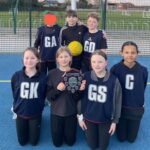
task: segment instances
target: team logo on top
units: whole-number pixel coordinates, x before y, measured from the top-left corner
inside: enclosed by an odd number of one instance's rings
[[[65,73],[63,76],[63,81],[66,87],[66,89],[72,93],[74,93],[79,90],[83,77],[83,75],[77,70],[74,69],[70,70],[71,71]]]
[[[93,38],[89,37],[88,41],[92,41],[92,39]]]

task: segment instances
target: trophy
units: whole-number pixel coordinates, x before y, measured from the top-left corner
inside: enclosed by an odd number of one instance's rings
[[[83,77],[83,75],[80,71],[75,69],[73,69],[69,70],[69,71],[64,73],[63,77],[63,81],[66,87],[66,90],[71,91],[69,92],[74,93],[79,90]]]

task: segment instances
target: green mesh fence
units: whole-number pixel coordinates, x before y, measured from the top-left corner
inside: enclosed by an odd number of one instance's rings
[[[122,43],[126,41],[131,40],[137,43],[141,52],[141,55],[150,55],[150,1],[145,0],[141,1],[139,0],[133,1],[123,0],[117,1],[120,3],[115,3],[115,1],[109,0],[100,0],[95,2],[95,6],[91,4],[84,4],[83,8],[79,8],[79,5],[77,5],[77,11],[80,21],[86,24],[86,18],[88,13],[93,11],[98,12],[100,17],[99,28],[101,28],[104,24],[107,35],[108,47],[108,54],[119,54],[120,46],[121,48]],[[12,0],[11,2],[8,0],[0,2],[0,53],[9,53],[22,52],[25,48],[29,46],[33,46],[34,41],[37,28],[43,24],[42,19],[43,14],[49,11],[53,13],[57,16],[59,25],[64,27],[65,21],[65,12],[71,3],[67,2],[63,4],[50,4],[44,7],[35,0],[26,1],[18,0]],[[104,5],[107,1],[106,6],[107,10],[105,13]],[[102,14],[106,15],[105,19]]]

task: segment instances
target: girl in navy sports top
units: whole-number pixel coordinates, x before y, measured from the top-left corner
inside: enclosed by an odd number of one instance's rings
[[[92,70],[86,73],[85,74],[84,78],[86,81],[85,89],[81,102],[81,113],[78,117],[79,124],[81,128],[85,131],[87,142],[89,146],[92,150],[96,149],[98,147],[102,150],[106,150],[109,143],[110,136],[115,132],[116,126],[116,122],[117,124],[120,116],[121,106],[121,96],[122,96],[120,83],[119,82],[117,78],[113,75],[106,69],[107,63],[107,57],[105,53],[99,50],[98,51],[94,51],[91,57],[91,66]]]
[[[28,48],[24,51],[23,56],[23,69],[14,73],[11,80],[11,84],[13,97],[14,101],[13,102],[13,111],[17,114],[16,123],[16,127],[18,139],[18,141],[20,145],[24,145],[29,142],[33,145],[36,145],[38,142],[40,134],[41,121],[43,108],[44,108],[44,104],[46,93],[46,76],[45,74],[40,72],[38,67],[39,61],[39,56],[38,52],[36,48]]]
[[[122,45],[122,47],[121,54],[123,58],[120,62],[113,66],[111,70],[118,78],[120,82],[122,89],[122,108],[121,117],[117,126],[117,134],[118,140],[122,142],[126,140],[130,142],[134,142],[136,138],[138,133],[141,120],[142,117],[144,112],[144,94],[147,83],[148,75],[147,68],[143,66],[136,61],[136,59],[138,55],[138,47],[135,42],[130,41],[126,42]]]
[[[91,70],[90,65],[90,57],[93,52],[97,49],[101,49],[99,50],[106,52],[107,46],[106,33],[101,30],[98,29],[99,18],[97,13],[93,12],[91,13],[89,13],[87,17],[87,23],[88,31],[84,34],[83,41],[84,48],[82,64],[82,71],[84,72],[89,71]]]
[[[56,23],[54,24],[50,24],[46,22],[46,24],[39,27],[36,34],[36,38],[34,43],[34,47],[38,49],[39,49],[40,59],[40,70],[46,74],[51,70],[55,68],[56,68],[56,63],[55,58],[56,52],[60,45],[59,44],[59,35],[61,27]],[[50,15],[50,17],[56,17],[55,15],[48,13],[44,15],[44,20],[47,15]],[[47,18],[50,20],[51,20],[51,18]]]

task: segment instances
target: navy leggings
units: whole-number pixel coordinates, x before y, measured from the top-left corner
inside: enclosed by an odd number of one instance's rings
[[[118,123],[116,131],[118,140],[122,142],[126,140],[129,142],[132,142],[130,143],[134,142],[138,134],[140,123],[141,120],[136,120],[126,119],[121,117],[119,120],[119,123]]]
[[[20,117],[17,117],[16,122],[16,127],[18,139],[18,141],[20,145],[24,145],[28,143],[28,142],[33,145],[36,145],[38,142],[40,134],[41,122],[41,116],[38,116],[38,117],[31,119],[24,119]]]
[[[110,123],[103,123],[99,124],[91,122],[85,120],[85,123],[87,127],[87,130],[85,130],[85,134],[87,142],[90,148],[93,150],[97,149],[99,146],[100,150],[106,150],[108,146],[110,137],[109,131],[110,127]]]
[[[77,119],[76,115],[66,116],[68,117],[63,117],[55,115],[51,115],[51,131],[53,144],[57,147],[61,146],[63,143],[64,141],[67,145],[71,146],[75,143],[76,139],[77,125]]]

